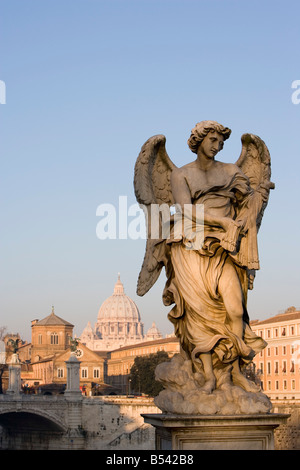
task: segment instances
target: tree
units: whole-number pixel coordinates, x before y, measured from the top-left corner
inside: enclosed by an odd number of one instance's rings
[[[153,397],[158,395],[163,388],[162,384],[155,380],[155,369],[158,364],[162,362],[166,362],[170,360],[168,354],[164,351],[159,351],[159,352],[145,356],[139,356],[135,358],[134,363],[131,369],[129,378],[131,385],[131,390],[140,393],[144,393]]]
[[[4,393],[3,392],[2,381],[2,377],[5,370],[6,368],[7,370],[7,366],[5,363],[5,345],[3,341],[4,337],[5,337],[6,327],[2,326],[0,328],[0,353],[4,355],[0,362],[0,394]]]

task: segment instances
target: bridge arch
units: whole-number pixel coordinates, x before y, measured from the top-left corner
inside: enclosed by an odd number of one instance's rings
[[[43,413],[33,410],[23,410],[18,411],[14,410],[5,410],[0,413],[0,426],[9,432],[20,432],[24,433],[37,432],[46,433],[44,432],[57,433],[63,433],[67,431],[67,427],[61,422],[52,416],[47,413]]]
[[[54,418],[30,411],[18,410],[6,410],[0,414],[0,448],[3,450],[19,449],[17,450],[55,450],[61,448],[63,438],[66,434],[65,426]]]

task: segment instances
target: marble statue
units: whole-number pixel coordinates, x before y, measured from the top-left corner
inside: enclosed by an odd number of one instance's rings
[[[77,338],[70,338],[69,340],[70,346],[70,350],[72,354],[75,354],[78,347],[79,341]]]
[[[257,241],[257,235],[273,184],[270,180],[271,174],[270,156],[266,145],[259,137],[251,134],[244,134],[241,139],[242,145],[241,153],[235,164],[221,162],[215,158],[231,134],[231,130],[214,121],[201,121],[192,129],[188,144],[196,159],[180,168],[176,167],[167,154],[165,136],[159,135],[150,138],[143,146],[135,164],[134,185],[136,199],[144,210],[147,223],[148,235],[145,255],[138,281],[137,294],[143,297],[155,283],[164,267],[167,279],[163,293],[163,302],[165,306],[174,305],[167,318],[173,323],[175,334],[180,340],[181,354],[168,363],[163,363],[156,369],[156,378],[162,382],[165,388],[156,399],[156,404],[164,411],[182,413],[244,413],[251,406],[252,412],[264,412],[270,409],[269,401],[254,382],[247,379],[242,370],[266,346],[266,342],[251,330],[247,308],[247,291],[252,288],[256,271],[260,268]],[[169,207],[169,231],[167,236],[163,236],[163,228],[166,224],[166,211],[161,211],[154,217],[153,206]],[[159,225],[159,235],[154,238],[152,234],[154,224]]]

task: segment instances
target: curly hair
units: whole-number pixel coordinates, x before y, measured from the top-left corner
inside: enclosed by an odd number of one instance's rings
[[[224,141],[228,139],[231,133],[230,129],[214,121],[206,120],[208,121],[202,121],[196,124],[194,128],[192,129],[190,137],[187,142],[189,147],[193,153],[197,153],[199,145],[210,131],[215,131],[224,136]]]

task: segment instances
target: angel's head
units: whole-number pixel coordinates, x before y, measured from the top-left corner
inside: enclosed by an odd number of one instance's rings
[[[197,154],[199,146],[203,140],[208,134],[210,132],[216,132],[223,136],[223,141],[227,140],[231,133],[230,129],[214,121],[207,120],[209,121],[202,121],[196,124],[196,126],[192,129],[190,137],[188,140],[188,145],[192,152]]]

